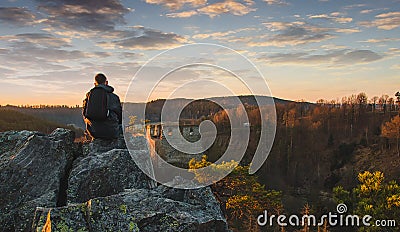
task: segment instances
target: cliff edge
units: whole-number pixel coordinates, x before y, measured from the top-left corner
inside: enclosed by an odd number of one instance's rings
[[[110,141],[96,140],[91,143],[82,145],[74,143],[74,133],[69,130],[58,128],[49,135],[28,131],[12,131],[0,133],[0,226],[2,231],[41,231],[45,228],[54,231],[203,231],[228,231],[227,223],[214,196],[209,188],[205,188],[193,190],[182,190],[170,188],[160,185],[154,188],[154,183],[138,168],[132,159],[122,139]]]

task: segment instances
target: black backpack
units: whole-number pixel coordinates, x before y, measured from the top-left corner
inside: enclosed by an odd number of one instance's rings
[[[107,95],[108,95],[106,90],[100,87],[96,87],[91,90],[87,99],[85,114],[85,117],[91,120],[102,121],[107,119],[108,115],[107,103],[108,103]]]

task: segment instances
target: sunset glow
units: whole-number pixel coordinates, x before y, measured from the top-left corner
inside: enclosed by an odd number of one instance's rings
[[[354,1],[315,0],[305,1],[283,0],[219,0],[215,1],[199,0],[139,0],[71,1],[61,0],[51,1],[45,0],[23,1],[8,0],[1,3],[0,10],[0,105],[11,104],[15,105],[38,104],[80,105],[85,94],[93,84],[93,78],[96,73],[103,72],[122,99],[134,74],[147,60],[163,51],[182,45],[196,43],[209,43],[218,44],[234,49],[251,60],[263,74],[274,96],[291,100],[304,100],[314,102],[321,98],[328,99],[340,99],[344,96],[365,92],[369,98],[386,94],[393,96],[400,88],[400,5],[398,0],[378,1]],[[219,71],[214,74],[218,79]],[[155,67],[155,73],[160,70]]]

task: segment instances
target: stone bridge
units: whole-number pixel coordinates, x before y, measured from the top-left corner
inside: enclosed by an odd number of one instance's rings
[[[147,138],[154,142],[155,150],[163,159],[169,163],[179,167],[187,168],[189,161],[193,158],[200,160],[203,153],[197,154],[189,154],[179,151],[170,145],[169,140],[172,144],[183,145],[183,141],[181,140],[180,133],[187,141],[192,142],[194,146],[201,146],[198,144],[194,143],[199,140],[201,136],[199,132],[199,126],[196,124],[185,124],[177,125],[177,123],[147,123],[146,126],[146,130]],[[204,150],[199,147],[198,150]],[[153,143],[149,141],[151,145]]]

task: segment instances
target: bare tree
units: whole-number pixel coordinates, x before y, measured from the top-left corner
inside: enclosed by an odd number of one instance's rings
[[[382,95],[379,99],[379,103],[381,106],[381,110],[382,108],[385,114],[386,112],[387,101],[389,97],[387,94],[386,94]]]
[[[378,96],[375,96],[371,98],[372,110],[374,113],[376,110],[376,103],[378,102],[379,98]]]
[[[363,93],[359,93],[356,98],[357,103],[359,107],[359,116],[360,118],[361,114],[364,110],[365,109],[368,102],[368,98],[366,94],[367,93],[361,92]]]
[[[391,98],[388,98],[387,102],[389,111],[389,115],[391,115],[391,113],[393,110],[394,104],[395,102],[393,97],[389,97]]]

